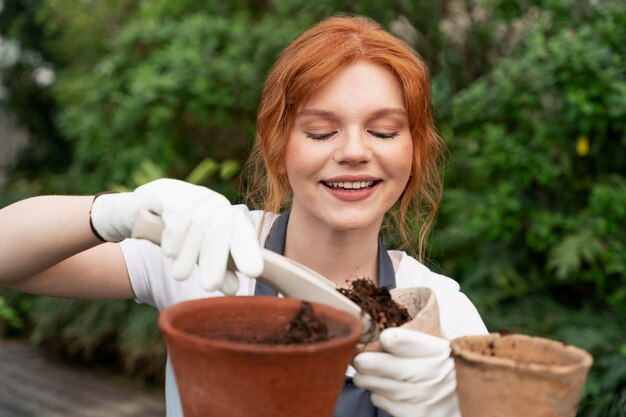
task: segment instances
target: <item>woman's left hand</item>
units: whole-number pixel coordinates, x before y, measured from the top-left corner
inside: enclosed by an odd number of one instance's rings
[[[385,352],[364,352],[357,355],[352,363],[357,372],[353,380],[354,384],[372,392],[371,400],[374,405],[386,411],[395,417],[412,417],[425,416],[460,417],[456,391],[456,379],[453,359],[450,356],[450,344],[447,340],[411,330],[399,328],[389,328],[380,333],[380,340]]]

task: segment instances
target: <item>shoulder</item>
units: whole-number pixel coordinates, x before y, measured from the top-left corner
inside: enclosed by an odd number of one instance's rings
[[[396,271],[396,279],[398,287],[423,287],[436,288],[445,291],[460,291],[460,286],[456,281],[450,278],[432,271],[420,262],[403,251],[389,251],[390,256],[398,261],[398,267]]]
[[[423,287],[430,288],[435,294],[439,306],[442,334],[448,340],[465,335],[476,334],[485,334],[487,330],[476,308],[466,295],[462,293],[459,283],[450,278],[432,271],[414,258],[402,251],[389,251],[391,257],[399,260],[398,268],[396,272],[396,284],[398,288],[417,287]]]

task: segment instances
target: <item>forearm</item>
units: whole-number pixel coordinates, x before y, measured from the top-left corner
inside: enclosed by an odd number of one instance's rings
[[[17,285],[24,280],[37,274],[78,253],[102,243],[94,235],[89,226],[89,213],[94,196],[42,196],[24,200],[0,210],[0,283],[9,286]]]
[[[106,296],[133,297],[124,254],[115,243],[130,238],[141,209],[151,211],[161,216],[165,226],[160,244],[164,254],[172,259],[172,274],[179,279],[186,279],[197,266],[202,277],[201,284],[208,290],[220,289],[235,294],[239,282],[235,275],[226,274],[227,259],[231,254],[237,270],[251,277],[259,276],[263,269],[263,262],[254,227],[244,215],[234,209],[224,196],[207,188],[171,179],[163,178],[140,186],[132,192],[101,195],[94,203],[93,196],[53,196],[37,197],[21,201],[0,211],[0,284],[36,294],[90,298]],[[97,234],[111,244],[102,245],[90,226],[90,219]]]

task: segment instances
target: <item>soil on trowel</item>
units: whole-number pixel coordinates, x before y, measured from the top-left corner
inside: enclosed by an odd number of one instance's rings
[[[384,287],[377,287],[372,281],[365,278],[361,278],[352,281],[349,288],[341,288],[337,290],[345,296],[361,307],[361,309],[369,314],[373,322],[377,322],[379,330],[399,326],[411,319],[407,310],[396,303],[392,298],[388,288]]]

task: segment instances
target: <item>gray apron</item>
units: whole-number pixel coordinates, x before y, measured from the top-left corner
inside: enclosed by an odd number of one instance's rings
[[[351,377],[346,376],[344,386],[336,405],[333,417],[391,417],[388,413],[375,407],[371,402],[370,397],[371,394],[369,390],[362,389],[354,385]],[[282,255],[284,254],[287,227],[290,211],[288,210],[277,218],[272,226],[265,244],[265,248]],[[384,286],[390,289],[396,286],[394,269],[390,258],[380,238],[379,237],[378,252],[378,287]],[[255,295],[260,295],[277,296],[278,292],[260,281],[256,281],[255,291]]]

